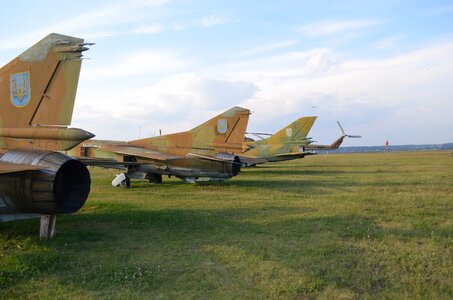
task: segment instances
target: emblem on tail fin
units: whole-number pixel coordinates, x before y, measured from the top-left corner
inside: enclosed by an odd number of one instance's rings
[[[29,102],[31,98],[30,75],[28,71],[27,72],[17,73],[10,75],[10,97],[11,103],[17,107],[22,107],[26,106]]]
[[[227,131],[227,120],[225,119],[219,119],[218,122],[217,127],[217,131],[222,134],[226,133]]]
[[[292,135],[292,128],[286,128],[286,135],[287,137],[291,137]]]

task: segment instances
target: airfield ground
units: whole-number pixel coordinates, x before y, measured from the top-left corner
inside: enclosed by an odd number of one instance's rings
[[[160,186],[134,181],[131,189],[116,189],[109,185],[116,171],[92,169],[92,193],[85,207],[77,214],[58,217],[57,236],[52,241],[42,242],[37,239],[38,220],[32,220],[0,224],[0,298],[216,298],[226,299],[249,298],[406,298],[453,299],[453,159],[448,152],[400,152],[395,153],[319,155],[296,161],[266,165],[247,170],[229,182],[191,185],[175,179],[167,180]]]

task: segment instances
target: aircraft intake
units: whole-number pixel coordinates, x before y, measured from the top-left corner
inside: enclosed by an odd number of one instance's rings
[[[232,162],[231,171],[232,176],[234,176],[238,175],[241,169],[241,164],[240,159],[238,156],[227,153],[221,153],[217,154],[216,158],[231,162]]]
[[[89,172],[84,164],[61,153],[35,150],[12,150],[5,153],[0,159],[0,161],[16,164],[20,164],[31,165],[44,168],[39,170],[24,171],[0,175],[0,196],[9,207],[19,212],[47,214],[70,213],[77,211],[83,206],[89,194],[91,181]]]

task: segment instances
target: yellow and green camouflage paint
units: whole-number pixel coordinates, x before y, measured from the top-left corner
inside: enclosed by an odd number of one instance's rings
[[[242,164],[246,166],[252,166],[263,163],[289,160],[302,158],[308,155],[314,155],[316,150],[337,149],[342,143],[345,137],[358,138],[362,136],[347,135],[338,121],[337,122],[342,134],[332,144],[328,145],[313,144],[312,138],[307,138],[308,133],[313,125],[317,117],[312,116],[308,117],[303,117],[297,120],[276,133],[269,138],[257,141],[244,141],[244,150],[240,157]]]
[[[83,39],[52,33],[24,52],[5,66],[0,69],[0,153],[4,152],[9,149],[19,148],[49,150],[66,150],[94,135],[80,129],[66,127],[71,121],[81,64],[82,52],[87,50]]]
[[[67,150],[94,135],[81,129],[67,127],[71,122],[83,51],[87,50],[83,39],[57,34],[50,34],[0,69],[0,220],[11,220],[15,218],[29,218],[31,214],[50,214],[71,213],[80,209],[88,198],[91,183],[90,174],[84,164],[57,151]],[[51,236],[53,231],[51,229],[45,236]],[[13,217],[3,218],[5,214]]]
[[[305,150],[304,146],[309,144],[310,141],[307,136],[313,125],[317,117],[315,116],[309,116],[300,118],[274,134],[270,137],[262,140],[244,142],[244,151],[240,154],[241,160],[244,164],[253,165],[261,163],[279,161],[300,158],[311,154],[313,154]]]
[[[208,177],[217,177],[226,172],[227,162],[216,156],[220,153],[233,154],[242,152],[242,144],[247,126],[250,110],[239,107],[235,107],[188,131],[126,142],[112,141],[88,140],[66,153],[81,159],[89,165],[112,167],[119,166],[111,162],[120,162],[133,163],[139,165],[148,164],[153,165],[153,170],[149,173],[155,172],[161,174],[174,175],[170,169],[181,169],[183,173],[189,173],[193,170]]]

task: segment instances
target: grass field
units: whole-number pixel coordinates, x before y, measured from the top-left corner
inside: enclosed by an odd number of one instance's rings
[[[398,153],[320,155],[296,161],[265,165],[245,171],[228,182],[190,185],[175,179],[165,179],[163,185],[153,186],[143,181],[134,181],[131,189],[119,189],[109,186],[115,171],[92,169],[92,192],[87,203],[79,213],[59,217],[57,221],[57,236],[51,241],[37,240],[38,220],[32,220],[0,224],[0,298],[214,298],[226,299],[249,298],[301,298],[340,299],[371,298],[444,299],[453,298],[453,159],[448,152],[408,152]]]

